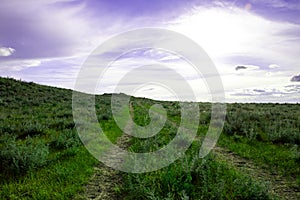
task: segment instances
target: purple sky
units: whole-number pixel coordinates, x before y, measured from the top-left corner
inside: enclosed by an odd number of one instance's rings
[[[297,77],[300,73],[300,0],[242,0],[208,1],[192,0],[188,1],[176,0],[165,1],[161,0],[114,0],[43,0],[39,1],[29,0],[22,1],[16,0],[2,0],[0,6],[0,76],[9,77],[60,87],[73,88],[77,74],[86,57],[101,43],[113,35],[136,28],[151,27],[158,27],[176,31],[185,35],[199,44],[208,54],[212,59],[221,75],[225,90],[227,102],[299,102],[300,81]],[[151,58],[174,66],[184,73],[185,65],[178,59],[171,59],[170,55],[157,53],[142,52],[131,55],[131,60],[124,57],[117,62],[113,76],[108,76],[106,85],[112,85],[109,81],[114,76],[117,81],[116,71],[121,71]],[[140,92],[140,96],[153,97],[163,99],[173,99],[157,88],[148,88],[144,91],[151,91],[151,94]],[[199,100],[206,100],[205,90],[199,90]],[[191,75],[187,75],[186,79],[196,86],[198,83],[194,82]],[[113,92],[109,86],[98,91],[100,92]],[[243,69],[236,70],[236,66],[244,66]]]

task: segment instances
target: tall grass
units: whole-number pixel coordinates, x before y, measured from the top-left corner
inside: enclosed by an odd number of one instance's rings
[[[83,147],[77,135],[72,117],[72,91],[50,87],[9,79],[0,78],[0,187],[0,197],[4,199],[72,199],[76,193],[80,192],[92,174],[94,166],[97,162]],[[124,184],[120,188],[126,199],[268,199],[268,189],[263,183],[259,183],[233,169],[226,163],[216,160],[212,154],[203,160],[197,157],[201,142],[196,140],[183,157],[166,168],[154,172],[142,174],[123,174]],[[262,166],[266,166],[271,170],[278,170],[285,176],[299,177],[299,159],[300,105],[252,104],[229,104],[224,131],[219,144],[237,153],[241,156],[251,159]],[[169,143],[176,134],[180,121],[180,107],[178,102],[160,102],[142,98],[131,98],[134,109],[134,121],[139,125],[144,126],[150,123],[149,112],[150,106],[156,103],[162,104],[167,110],[168,121],[159,134],[149,139],[131,139],[132,145],[130,149],[135,152],[147,152],[154,151]],[[96,96],[96,109],[98,120],[106,135],[114,142],[122,133],[112,117],[110,106],[110,95]],[[211,118],[209,103],[199,103],[199,109],[201,113],[198,132],[200,139],[206,132]]]

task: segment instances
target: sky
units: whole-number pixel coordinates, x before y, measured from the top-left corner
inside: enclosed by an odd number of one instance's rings
[[[148,27],[159,28],[175,31],[186,36],[203,48],[216,67],[222,80],[226,98],[226,102],[255,102],[300,103],[300,0],[225,0],[221,1],[195,0],[184,1],[180,0],[148,0],[42,0],[38,1],[30,0],[1,0],[0,9],[0,77],[10,77],[47,85],[73,89],[79,72],[89,55],[100,45],[113,36],[131,30]],[[120,56],[111,65],[102,78],[96,89],[96,93],[129,92],[134,89],[133,95],[165,100],[176,100],[176,95],[169,89],[158,83],[145,84],[142,77],[158,77],[163,80],[177,81],[168,72],[174,70],[183,77],[185,82],[191,85],[198,101],[209,101],[211,96],[209,88],[205,85],[205,80],[195,76],[190,64],[178,56],[166,51],[153,48],[149,49],[134,50],[124,55]],[[154,67],[138,73],[129,80],[120,81],[124,75],[146,63]],[[101,55],[103,59],[112,52],[107,52]],[[190,94],[183,94],[188,101]],[[123,52],[114,52],[117,56]]]

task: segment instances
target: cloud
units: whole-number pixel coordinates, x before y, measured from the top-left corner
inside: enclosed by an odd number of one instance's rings
[[[31,59],[70,56],[76,54],[88,45],[86,41],[90,38],[92,30],[91,25],[86,17],[81,15],[84,11],[84,3],[75,4],[71,6],[59,6],[54,3],[46,3],[46,1],[39,2],[31,1],[15,1],[17,0],[8,1],[4,0],[1,4],[0,9],[0,43],[5,46],[12,46],[18,51],[17,58],[20,59]]]
[[[136,0],[113,0],[115,1],[107,0],[103,0],[99,1],[95,0],[93,1],[86,1],[87,5],[94,11],[99,13],[100,12],[107,14],[108,13],[114,17],[121,16],[124,18],[130,17],[131,18],[142,17],[147,16],[148,20],[155,19],[163,20],[172,18],[177,16],[191,8],[196,3],[200,0],[191,0],[187,1],[177,0],[171,0],[167,1],[157,0],[146,1]]]
[[[288,102],[293,103],[297,103],[299,98],[298,98],[300,90],[300,85],[289,85],[283,86],[277,85],[276,89],[272,87],[256,88],[251,88],[237,89],[229,93],[228,94],[229,98],[231,102],[267,102],[265,103],[272,102],[280,102],[284,103]]]
[[[192,39],[200,45],[209,55],[214,61],[219,60],[223,61],[224,58],[228,60],[233,57],[232,65],[239,63],[243,65],[248,64],[262,66],[266,67],[274,63],[287,69],[294,69],[294,65],[299,62],[299,55],[297,54],[300,50],[299,41],[300,25],[286,22],[280,22],[264,18],[259,15],[235,7],[231,8],[210,8],[196,7],[193,11],[185,15],[180,16],[172,25],[170,22],[170,29],[177,31],[184,34]],[[249,58],[249,61],[243,62],[243,58]],[[255,60],[251,62],[254,57]],[[242,59],[240,61],[238,57]]]
[[[0,56],[2,56],[6,57],[12,55],[15,51],[16,50],[10,47],[0,47]]]
[[[40,66],[42,62],[39,60],[12,60],[14,61],[9,61],[1,62],[0,65],[0,72],[11,71],[20,71],[28,68]]]
[[[291,93],[299,93],[300,91],[300,85],[289,85],[285,86],[286,91],[290,92]]]
[[[101,43],[105,39],[115,34],[139,27],[152,26],[159,26],[168,19],[178,16],[178,12],[183,13],[188,6],[191,9],[192,2],[188,2],[177,0],[171,2],[158,0],[147,2],[136,0],[125,1],[121,0],[112,1],[108,0],[97,1],[97,0],[88,1],[84,0],[49,0],[51,1],[44,0],[37,2],[33,0],[24,1],[12,0],[2,0],[0,7],[0,45],[12,46],[18,50],[18,58],[23,59],[34,59],[71,56],[80,53],[89,53]]]
[[[254,87],[244,88],[238,88],[228,93],[228,94],[231,98],[232,101],[232,99],[236,99],[236,101],[242,101],[246,100],[254,102],[298,102],[300,89],[300,84],[296,83],[292,85],[288,83],[290,82],[285,82],[284,84],[276,83],[272,85],[263,85]],[[279,100],[278,97],[282,97]]]
[[[261,68],[259,66],[253,65],[240,65],[236,67],[235,70],[238,71],[243,70],[241,71],[247,72],[245,71],[249,72],[254,73],[261,71]]]
[[[197,7],[191,12],[179,17],[172,25],[170,22],[170,28],[184,34],[192,39],[196,42],[205,50],[215,63],[221,75],[226,93],[240,94],[239,97],[247,97],[253,101],[264,101],[256,97],[266,96],[275,101],[290,101],[289,94],[286,90],[278,91],[276,89],[290,83],[290,74],[294,74],[299,71],[296,67],[300,61],[299,59],[300,25],[287,20],[277,20],[274,18],[276,12],[270,8],[270,10],[262,9],[265,13],[272,14],[267,17],[255,12],[259,8],[253,3],[250,11],[237,7],[234,5],[215,8],[209,8]],[[228,99],[235,99],[236,96],[229,95]],[[244,90],[248,88],[253,88],[258,90]],[[284,94],[284,98],[278,97]],[[261,88],[263,86],[267,87],[267,89]],[[292,96],[297,96],[293,92]]]
[[[300,8],[300,1],[298,0],[288,0],[290,1],[284,0],[263,0],[265,1],[259,0],[248,0],[247,2],[252,5],[252,12],[256,13],[264,17],[273,21],[290,22],[300,24],[299,12]]]
[[[268,66],[270,69],[274,69],[279,68],[279,66],[275,64],[272,64]]]
[[[247,67],[243,66],[238,66],[234,69],[237,71],[240,70],[247,69]]]
[[[46,0],[36,1],[2,0],[0,7],[0,45],[6,48],[4,54],[0,49],[0,54],[8,55],[0,57],[0,75],[12,75],[23,79],[51,85],[71,88],[75,79],[80,66],[85,60],[78,57],[86,56],[105,39],[121,32],[146,26],[166,28],[182,33],[196,42],[209,54],[219,71],[227,92],[239,93],[257,100],[256,97],[268,96],[272,97],[291,94],[286,90],[282,92],[275,90],[280,86],[291,84],[291,74],[299,73],[298,69],[300,45],[300,24],[290,22],[297,21],[299,14],[291,11],[295,4],[285,4],[283,0],[269,0],[265,3],[257,0],[239,1],[199,0],[183,1],[179,0],[165,1],[156,0],[147,2],[136,0],[125,1],[121,0],[112,1],[110,0],[92,1],[80,0]],[[104,90],[108,92],[112,91],[110,87],[114,81],[128,70],[145,63],[149,59],[153,59],[174,69],[193,85],[198,88],[202,88],[198,77],[193,75],[179,58],[173,55],[168,55],[153,51],[135,52],[116,63],[110,72]],[[163,79],[171,78],[162,70],[152,71],[149,75]],[[9,47],[17,48],[17,54],[10,55],[15,52],[9,52]],[[199,98],[204,93],[199,89]],[[246,88],[253,88],[249,91],[242,91]],[[124,45],[131,43],[124,40]],[[244,8],[248,2],[248,10]],[[128,82],[139,86],[138,82],[134,83]],[[277,82],[279,86],[273,86]],[[283,97],[277,100],[285,100]],[[135,63],[132,58],[136,59]]]
[[[267,91],[260,89],[255,89],[252,91],[260,93],[265,93]]]
[[[300,75],[296,75],[292,77],[291,82],[300,82]]]
[[[265,1],[257,0],[252,0],[249,2],[253,2],[255,4],[260,3],[266,5],[264,6],[269,6],[275,8],[282,9],[286,8],[287,9],[296,10],[300,9],[300,5],[299,1],[295,0],[297,1],[290,1],[288,2],[284,0],[263,0]]]

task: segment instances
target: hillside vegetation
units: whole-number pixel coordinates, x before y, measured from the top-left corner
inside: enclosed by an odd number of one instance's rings
[[[0,78],[0,199],[71,199],[84,192],[84,186],[87,185],[94,172],[94,167],[99,165],[98,161],[88,153],[78,137],[72,114],[72,91],[5,78]],[[120,173],[121,181],[112,186],[118,199],[264,199],[283,198],[282,193],[271,191],[268,183],[240,171],[225,160],[221,159],[213,152],[203,159],[198,158],[199,150],[203,139],[209,126],[211,103],[198,103],[201,114],[197,138],[182,158],[165,168],[152,172],[141,174]],[[254,164],[259,168],[269,171],[290,181],[292,185],[287,185],[286,188],[292,188],[293,195],[299,195],[300,175],[300,104],[228,104],[226,120],[223,132],[217,145]],[[161,102],[148,99],[131,97],[131,103],[133,111],[134,122],[142,126],[146,125],[150,122],[149,111],[150,106],[159,102],[167,111],[168,118],[162,130],[156,135],[148,139],[131,138],[128,150],[135,152],[147,152],[154,151],[164,146],[176,135],[180,122],[180,107],[178,102]],[[111,95],[95,96],[97,115],[99,122],[105,133],[115,144],[122,134],[122,130],[115,123],[110,109]]]

